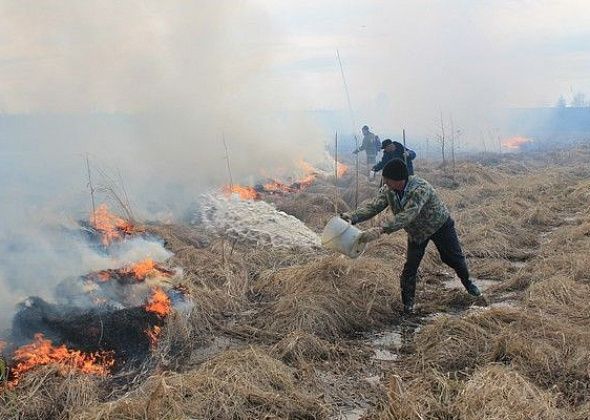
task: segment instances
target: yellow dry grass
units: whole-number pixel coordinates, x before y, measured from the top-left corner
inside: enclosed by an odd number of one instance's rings
[[[198,369],[181,374],[168,373],[153,376],[137,389],[115,400],[88,407],[75,414],[79,420],[101,419],[108,420],[141,419],[168,420],[188,419],[192,418],[230,420],[261,418],[327,418],[327,410],[315,394],[304,389],[298,383],[293,369],[268,355],[263,349],[253,347],[242,350],[227,351],[216,356],[201,365]]]
[[[258,292],[269,297],[272,302],[255,318],[255,325],[261,329],[279,334],[285,334],[299,330],[324,338],[334,338],[372,329],[396,318],[399,312],[399,283],[392,268],[378,260],[367,258],[352,260],[335,256],[328,256],[303,265],[284,268],[261,280],[257,286]]]

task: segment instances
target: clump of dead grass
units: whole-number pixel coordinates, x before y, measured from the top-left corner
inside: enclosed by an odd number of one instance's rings
[[[271,353],[284,362],[290,364],[297,364],[311,362],[316,362],[328,360],[337,355],[336,347],[332,344],[314,335],[301,331],[293,331],[278,342],[272,348]]]
[[[370,418],[374,418],[382,420],[417,420],[429,418],[436,419],[456,418],[452,409],[452,403],[462,388],[461,382],[435,370],[422,371],[419,377],[415,375],[403,378],[399,375],[392,375],[388,382],[387,389],[387,398]]]
[[[504,307],[497,307],[486,310],[481,310],[462,318],[451,316],[441,316],[423,328],[417,335],[415,339],[416,353],[411,357],[416,365],[430,368],[434,368],[443,372],[465,372],[475,367],[496,360],[496,336],[509,325],[523,317],[522,311],[516,308]]]
[[[371,329],[397,318],[399,308],[399,287],[397,275],[391,267],[381,261],[370,258],[352,260],[334,256],[328,256],[303,265],[290,267],[279,270],[264,278],[256,285],[258,292],[268,297],[270,303],[255,320],[255,325],[263,330],[283,334],[299,330],[324,338],[333,338]]]
[[[86,374],[74,372],[67,374],[61,374],[56,366],[48,365],[39,367],[23,376],[17,388],[10,390],[0,390],[0,418],[8,420],[10,419],[19,420],[56,419],[61,420],[76,418],[74,412],[97,403],[105,394],[101,387],[101,378]]]
[[[305,386],[297,382],[294,370],[257,348],[250,348],[243,350],[235,350],[222,353],[202,364],[198,369],[182,374],[168,373],[151,377],[139,388],[114,401],[95,405],[79,413],[77,419],[113,419],[136,418],[172,420],[184,418],[215,419],[229,419],[233,420],[259,418],[327,418],[327,408],[318,400],[317,396],[304,390]]]
[[[525,302],[529,307],[541,310],[546,314],[557,317],[565,321],[587,327],[590,320],[590,302],[588,298],[590,295],[590,288],[588,285],[576,282],[571,278],[560,276],[556,276],[533,284],[527,291],[527,295]]]
[[[210,239],[203,229],[202,230],[194,226],[190,226],[185,224],[149,224],[144,227],[147,233],[155,235],[163,240],[165,247],[174,253],[188,247],[202,248],[207,246]]]
[[[191,287],[188,292],[193,304],[192,308],[179,311],[173,311],[168,317],[159,335],[157,343],[153,352],[153,362],[164,368],[174,370],[185,370],[191,367],[191,359],[195,351],[208,345],[226,316],[233,308],[226,293],[217,289]]]
[[[466,383],[453,407],[459,418],[467,420],[493,419],[498,420],[552,420],[560,418],[559,411],[556,407],[556,399],[548,392],[540,389],[516,371],[501,365],[491,364],[477,370]]]

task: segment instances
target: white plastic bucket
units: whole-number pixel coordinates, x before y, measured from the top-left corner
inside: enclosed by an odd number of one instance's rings
[[[335,250],[352,258],[357,258],[364,250],[367,245],[358,241],[362,231],[346,221],[337,216],[335,216],[329,220],[324,229],[321,236],[322,245],[327,248]]]

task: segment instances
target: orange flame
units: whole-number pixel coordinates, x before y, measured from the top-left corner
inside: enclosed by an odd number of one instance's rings
[[[338,178],[339,178],[345,175],[348,171],[348,166],[343,163],[339,162],[337,162],[336,173]]]
[[[48,365],[52,364],[57,366],[59,374],[65,374],[74,371],[102,376],[108,374],[111,368],[114,364],[114,359],[111,352],[84,353],[80,351],[68,349],[65,345],[54,346],[50,340],[44,338],[43,334],[39,333],[34,335],[34,341],[15,350],[13,359],[18,363],[11,371],[12,378],[9,385],[14,387],[19,383],[24,374],[38,366]]]
[[[309,187],[314,181],[318,175],[318,171],[312,165],[308,163],[303,160],[301,160],[297,163],[306,175],[303,179],[296,181],[293,185],[299,187],[296,189],[303,189]]]
[[[101,282],[105,282],[110,280],[110,273],[106,271],[100,271],[102,272],[98,272],[98,280]]]
[[[276,180],[272,180],[262,185],[261,190],[268,193],[292,193],[308,187],[312,184],[318,175],[318,171],[310,164],[302,160],[300,160],[297,164],[304,173],[306,174],[305,177],[289,184]],[[258,200],[262,198],[260,193],[257,189],[248,186],[234,185],[230,187],[226,185],[222,188],[222,192],[226,195],[237,194],[243,200]],[[343,173],[347,170],[346,165],[342,166]]]
[[[145,331],[150,341],[151,346],[153,350],[157,345],[158,340],[161,332],[161,327],[156,325],[151,328],[149,328]]]
[[[522,145],[527,144],[532,142],[531,138],[527,138],[522,136],[515,136],[510,138],[502,140],[501,143],[502,146],[510,150],[519,150]]]
[[[303,170],[306,175],[317,174],[317,170],[312,165],[302,159],[298,161],[298,166]]]
[[[253,188],[244,186],[236,185],[228,186],[224,186],[222,190],[225,195],[230,196],[237,193],[241,200],[256,200],[260,199],[260,194]]]
[[[131,223],[109,212],[108,206],[105,204],[101,204],[94,212],[91,217],[91,221],[94,228],[102,234],[102,238],[101,242],[105,246],[111,245],[112,241],[120,238],[122,233],[129,234],[133,233],[134,227]]]
[[[156,263],[150,258],[148,258],[139,262],[124,270],[126,272],[132,272],[137,279],[141,281],[145,279],[148,275],[156,269]]]
[[[293,192],[296,190],[295,189],[283,183],[276,181],[272,181],[263,185],[265,191],[270,192]]]
[[[152,291],[152,295],[148,301],[145,307],[145,311],[154,313],[161,317],[167,316],[171,311],[171,304],[170,299],[164,291],[160,288],[154,288]]]

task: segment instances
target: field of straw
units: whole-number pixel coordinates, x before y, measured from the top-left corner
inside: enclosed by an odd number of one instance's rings
[[[170,316],[157,348],[141,368],[106,377],[61,373],[50,365],[29,373],[18,387],[0,392],[0,418],[8,419],[424,419],[590,419],[590,165],[590,147],[528,155],[479,156],[459,163],[452,169],[417,160],[416,172],[431,182],[450,207],[473,275],[486,294],[486,301],[470,297],[440,261],[431,244],[422,264],[417,291],[417,315],[402,318],[398,278],[404,259],[406,236],[402,231],[371,243],[363,256],[354,261],[325,250],[316,251],[257,249],[211,236],[197,226],[153,225],[145,227],[163,238],[174,255],[171,264],[184,268],[184,279],[196,304],[191,314]],[[354,206],[354,181],[350,173],[335,186],[333,179],[319,180],[305,191],[272,199],[277,208],[297,217],[318,233],[337,208],[341,212]],[[360,200],[373,197],[378,184],[361,176]],[[388,217],[384,215],[362,225],[367,228]]]

